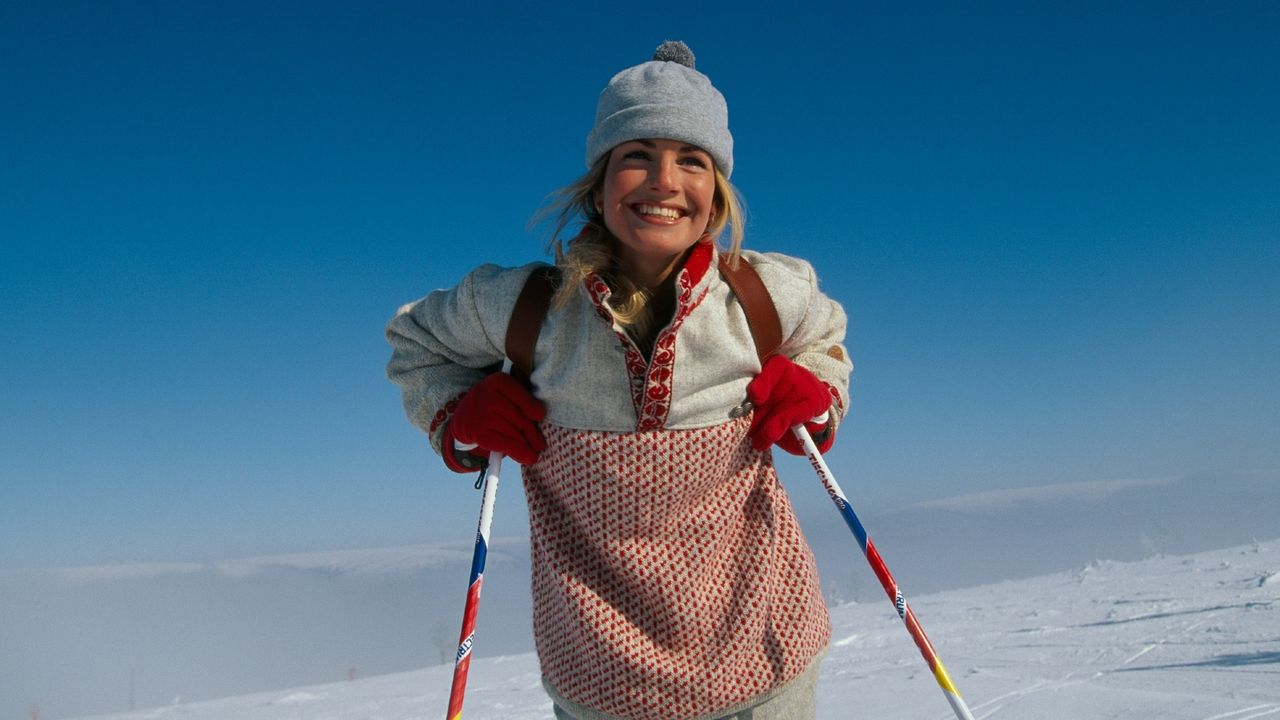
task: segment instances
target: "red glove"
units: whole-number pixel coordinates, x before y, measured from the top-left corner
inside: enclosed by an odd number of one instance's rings
[[[795,455],[805,455],[802,444],[791,431],[792,426],[804,422],[823,453],[829,449],[834,439],[829,419],[814,422],[830,410],[832,396],[827,386],[808,370],[796,364],[785,356],[775,355],[768,358],[761,372],[747,386],[747,398],[755,407],[749,431],[754,449],[763,451],[776,442],[783,450]]]
[[[452,417],[445,429],[443,449],[446,463],[454,471],[467,472],[481,466],[491,451],[501,452],[521,464],[528,465],[534,463],[546,444],[536,424],[545,417],[545,407],[518,381],[509,375],[501,372],[489,375],[472,387],[459,401]],[[455,442],[476,447],[465,451],[456,450]],[[463,459],[468,453],[472,462]]]

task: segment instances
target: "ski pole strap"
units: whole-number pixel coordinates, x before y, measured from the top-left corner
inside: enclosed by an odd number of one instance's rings
[[[534,351],[539,333],[560,277],[559,269],[550,265],[533,270],[518,296],[510,318],[505,338],[505,351],[512,364],[511,374],[527,387],[533,369]]]
[[[719,255],[719,269],[743,309],[761,364],[782,345],[782,330],[779,316],[768,290],[753,267],[743,258],[739,258],[736,267],[732,266],[727,256]]]

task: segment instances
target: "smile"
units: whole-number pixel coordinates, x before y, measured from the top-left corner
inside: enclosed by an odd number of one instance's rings
[[[676,208],[664,207],[656,205],[642,203],[631,206],[634,212],[642,216],[656,217],[671,220],[679,220],[683,215],[683,211]]]

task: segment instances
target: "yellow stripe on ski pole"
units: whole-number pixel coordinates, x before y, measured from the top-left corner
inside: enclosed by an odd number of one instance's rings
[[[960,694],[954,685],[943,665],[938,661],[935,667],[935,677],[945,696],[959,720],[975,720]]]
[[[950,693],[959,695],[958,691],[949,676],[942,663],[939,660],[936,664],[935,673],[936,680],[941,688]]]

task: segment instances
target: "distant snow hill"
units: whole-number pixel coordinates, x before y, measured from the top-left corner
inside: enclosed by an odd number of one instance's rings
[[[40,718],[61,718],[188,701],[216,698],[287,686],[383,674],[452,661],[474,545],[471,541],[446,544],[277,555],[199,563],[128,563],[0,573],[0,718],[28,718],[38,705]],[[528,540],[495,538],[490,550],[481,615],[486,653],[517,655],[531,650]]]
[[[1180,557],[1157,557],[1136,562],[1097,562],[1068,572],[908,598],[976,718],[1163,720],[1250,720],[1280,716],[1280,544],[1279,540]],[[831,718],[947,719],[953,715],[889,603],[883,599],[833,606],[833,646],[822,668],[818,717]],[[444,715],[452,668],[439,666],[429,669],[106,716],[118,720],[292,720],[304,718],[409,720]],[[467,695],[465,716],[472,720],[550,718],[550,705],[541,688],[534,655],[487,656],[482,629]]]

